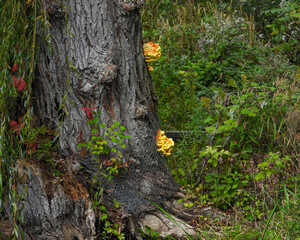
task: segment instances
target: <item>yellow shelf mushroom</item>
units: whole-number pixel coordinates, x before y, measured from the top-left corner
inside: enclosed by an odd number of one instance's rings
[[[156,61],[160,58],[161,54],[161,50],[160,46],[156,43],[150,42],[143,44],[144,54],[146,62],[152,62]]]
[[[158,151],[162,152],[165,156],[169,156],[174,145],[174,142],[172,138],[167,138],[164,131],[158,130],[156,136],[156,142],[158,147]]]

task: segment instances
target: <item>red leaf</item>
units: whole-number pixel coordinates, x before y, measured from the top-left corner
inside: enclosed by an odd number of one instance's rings
[[[12,130],[16,130],[16,134],[19,134],[20,133],[20,129],[22,125],[22,123],[19,124],[12,128],[14,129]]]
[[[17,122],[13,120],[8,123],[11,127],[13,127],[17,125]]]
[[[86,113],[89,120],[92,120],[93,118],[93,112],[89,110],[90,111],[86,111],[88,112]]]
[[[28,154],[32,153],[36,151],[37,145],[37,144],[33,142],[28,145],[27,146],[27,152]]]
[[[86,114],[89,120],[92,120],[93,118],[93,113],[95,109],[95,107],[87,108],[89,107],[83,107],[85,108],[81,108],[85,111],[86,111]]]
[[[35,143],[31,143],[30,146],[32,151],[35,151],[37,147],[37,144]]]
[[[21,91],[23,91],[24,90],[26,86],[26,82],[24,81],[22,77],[21,76],[18,80],[17,77],[14,75],[12,76],[13,80],[13,87]]]
[[[14,75],[12,76],[13,80],[13,87],[16,88],[18,87],[18,80],[16,76]]]
[[[82,142],[83,140],[83,132],[81,129],[79,136],[76,140],[79,142]]]
[[[80,156],[83,157],[87,154],[87,150],[88,149],[84,148],[80,151]]]
[[[13,64],[12,70],[13,74],[17,69],[17,64],[15,64],[14,66]]]
[[[12,121],[8,124],[13,128],[11,129],[17,133],[15,134],[19,134],[20,133],[20,129],[22,125],[22,123],[18,124],[14,121]]]
[[[26,85],[26,83],[23,79],[23,78],[20,77],[19,80],[18,90],[23,91],[25,89]]]
[[[22,122],[21,124],[22,119],[20,117],[18,121],[20,123],[17,123],[17,122],[13,120],[9,122],[10,127],[11,125],[12,130],[16,132],[16,134],[19,134],[21,126],[22,126]]]

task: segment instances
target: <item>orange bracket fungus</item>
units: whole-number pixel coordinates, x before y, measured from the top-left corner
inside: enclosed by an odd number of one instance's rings
[[[146,62],[152,62],[156,61],[160,58],[161,54],[161,50],[160,46],[156,43],[150,42],[143,44],[144,54]],[[148,70],[153,71],[153,68],[149,66],[147,67],[150,69]]]
[[[143,44],[144,54],[146,62],[151,62],[156,61],[160,58],[161,54],[161,50],[160,46],[156,43],[150,42]]]
[[[167,138],[164,131],[158,130],[156,136],[156,143],[158,147],[158,151],[161,151],[165,156],[169,156],[171,153],[172,147],[174,146],[174,142],[172,138]]]

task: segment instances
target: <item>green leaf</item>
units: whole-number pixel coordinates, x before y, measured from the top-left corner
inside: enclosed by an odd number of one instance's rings
[[[250,116],[254,116],[253,117],[257,115],[255,113],[256,109],[251,110],[249,109],[244,109],[241,111],[241,115],[242,114]]]
[[[75,67],[71,61],[69,59],[69,63],[70,67],[74,73],[75,72],[77,75],[81,75],[80,74]]]
[[[206,127],[205,129],[208,133],[212,133],[215,132],[215,127],[213,126],[209,126],[211,127]]]
[[[177,169],[177,171],[183,176],[185,176],[186,175],[184,170],[181,168]]]
[[[110,138],[112,141],[113,142],[117,143],[117,140],[115,136],[110,136]]]
[[[266,174],[268,178],[270,177],[273,172],[274,171],[270,170],[269,171],[268,170]]]
[[[213,167],[217,167],[218,163],[217,159],[216,161],[215,159],[213,162]]]
[[[101,206],[100,209],[103,213],[104,212],[106,211],[106,207],[105,206]]]
[[[257,181],[261,179],[265,179],[265,174],[264,176],[263,172],[259,172],[255,177],[256,182]]]
[[[97,136],[93,135],[92,136],[92,140],[97,140],[99,138]]]
[[[101,221],[106,220],[108,215],[106,214],[102,214],[101,217]]]
[[[232,123],[232,127],[235,128],[239,125],[238,124],[236,121]]]
[[[232,123],[234,121],[231,119],[227,119],[229,120],[224,121],[224,124],[228,125]]]
[[[232,129],[232,125],[221,125],[223,126],[219,126],[218,130],[220,131],[224,131],[222,130],[227,131]]]
[[[233,105],[228,107],[231,108],[229,109],[235,110],[241,107],[239,106],[241,105]]]

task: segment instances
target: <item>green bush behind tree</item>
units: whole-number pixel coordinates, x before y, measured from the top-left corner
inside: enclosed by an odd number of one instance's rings
[[[188,130],[192,133],[176,145],[174,153],[168,160],[175,179],[185,188],[187,193],[186,206],[212,204],[236,213],[240,221],[236,222],[237,229],[224,229],[224,239],[235,237],[242,239],[291,239],[299,234],[299,227],[295,227],[299,221],[299,208],[295,205],[299,196],[299,143],[289,133],[288,115],[299,109],[299,62],[299,40],[297,29],[299,21],[299,7],[295,1],[248,1],[242,4],[237,1],[223,1],[212,3],[208,1],[156,1],[147,1],[142,13],[144,36],[145,41],[159,42],[162,50],[162,58],[152,65],[154,69],[151,75],[159,97],[159,113],[161,120],[161,125],[164,130]],[[276,222],[284,224],[287,219],[292,219],[288,225],[276,228]],[[255,223],[254,231],[247,227]],[[210,239],[216,239],[216,235],[212,235]]]

